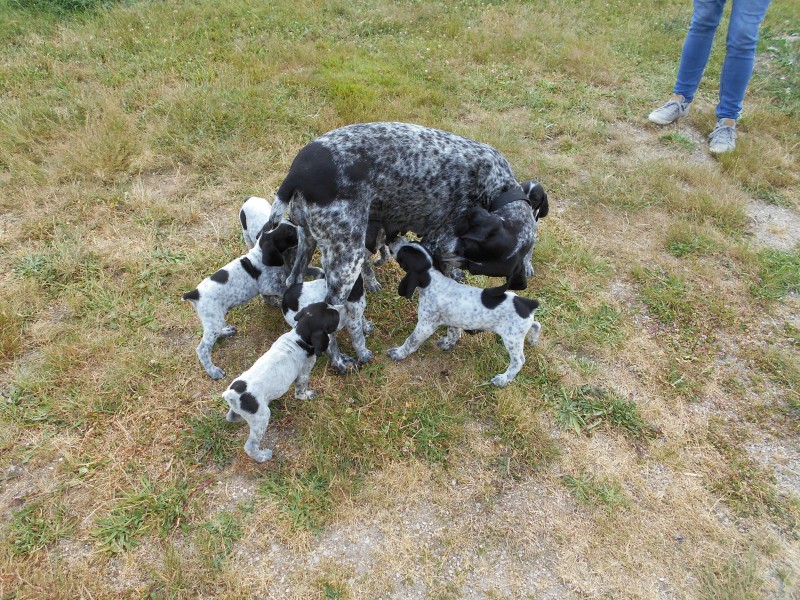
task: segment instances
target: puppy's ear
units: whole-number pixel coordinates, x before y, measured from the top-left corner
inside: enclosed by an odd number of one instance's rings
[[[542,185],[534,180],[530,180],[523,185],[523,190],[527,195],[532,209],[537,220],[546,216],[547,216],[549,210],[547,193],[546,194]]]
[[[400,282],[398,288],[398,294],[410,300],[412,297],[415,290],[419,284],[419,279],[416,273],[407,273]]]
[[[461,238],[478,242],[482,242],[486,240],[496,233],[503,225],[502,219],[481,207],[474,207],[467,216],[466,220],[461,223],[456,229],[456,235]]]
[[[311,332],[310,341],[310,345],[313,347],[315,356],[319,357],[322,354],[327,350],[329,343],[329,335],[323,331],[318,330]],[[337,323],[338,321],[338,314],[337,316]]]
[[[296,313],[294,317],[294,322],[298,322],[308,314],[308,308],[306,307]]]
[[[336,305],[331,308],[326,308],[323,314],[323,330],[329,334],[335,333],[338,329],[340,323],[344,317],[344,305]]]

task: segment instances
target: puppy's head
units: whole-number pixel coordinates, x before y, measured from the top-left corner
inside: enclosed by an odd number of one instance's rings
[[[402,269],[407,273],[400,282],[398,288],[398,294],[408,299],[412,298],[414,292],[417,287],[424,288],[430,284],[431,279],[430,270],[433,266],[432,257],[420,243],[410,243],[401,238],[397,238],[389,244],[390,251]]]
[[[534,180],[528,180],[520,184],[522,189],[528,198],[528,201],[534,213],[534,217],[537,221],[542,218],[546,217],[549,211],[548,198],[541,184]]]
[[[455,252],[461,257],[463,266],[472,273],[506,278],[510,289],[519,290],[527,288],[524,259],[534,242],[534,229],[536,225],[531,208],[527,202],[515,201],[505,204],[492,213],[482,207],[476,206],[471,209],[456,229],[457,240]]]
[[[295,330],[302,340],[312,348],[315,355],[319,356],[328,349],[329,335],[335,333],[344,319],[344,309],[343,305],[332,306],[324,302],[318,302],[306,306],[295,315],[294,319],[296,323]]]
[[[265,225],[258,238],[258,244],[262,253],[262,261],[265,266],[274,267],[285,266],[285,259],[284,254],[287,250],[297,247],[298,243],[298,236],[296,226],[288,222],[283,222],[273,229],[267,230],[269,224]]]

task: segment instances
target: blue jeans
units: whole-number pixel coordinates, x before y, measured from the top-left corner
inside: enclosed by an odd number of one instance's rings
[[[737,120],[741,111],[743,99],[753,71],[759,27],[765,15],[771,0],[732,0],[732,7],[726,43],[726,52],[720,79],[719,100],[716,110],[717,119],[729,118]],[[725,0],[694,0],[692,20],[683,46],[677,78],[673,93],[683,95],[689,103],[694,97],[710,55],[713,39],[722,16]]]

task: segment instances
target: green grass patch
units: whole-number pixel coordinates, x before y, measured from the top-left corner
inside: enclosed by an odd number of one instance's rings
[[[758,600],[765,597],[764,581],[759,574],[759,567],[756,553],[752,549],[743,556],[731,556],[721,561],[716,561],[703,569],[699,575],[701,597],[708,600]]]
[[[672,255],[678,258],[709,255],[720,250],[720,246],[711,230],[705,226],[686,221],[677,221],[670,226],[667,232],[665,243],[667,251]]]
[[[757,281],[751,285],[750,290],[757,298],[780,299],[791,293],[800,293],[800,249],[788,252],[772,249],[767,249],[759,252],[755,259],[757,270]]]
[[[585,385],[580,387],[569,389],[562,387],[547,399],[548,403],[554,407],[557,422],[565,429],[574,431],[578,435],[589,433],[598,427],[605,426],[617,430],[634,439],[643,440],[657,433],[656,429],[646,423],[641,416],[637,404],[632,400],[627,400],[614,391],[590,385]]]
[[[241,423],[229,423],[225,417],[225,413],[221,406],[218,410],[188,419],[182,437],[182,449],[187,457],[199,463],[210,461],[220,467],[228,464],[239,448],[240,442],[236,432],[241,431]]]
[[[317,532],[326,522],[334,505],[334,500],[332,496],[333,474],[313,468],[306,470],[296,470],[285,467],[270,471],[259,485],[259,492],[264,495],[273,499],[284,518],[288,520],[293,529]]]
[[[247,505],[237,512],[223,512],[202,523],[196,528],[197,534],[197,542],[202,550],[203,560],[207,566],[216,571],[222,570],[226,566],[236,544],[242,537],[244,533],[241,523],[243,518],[253,510],[252,505]]]
[[[679,148],[685,151],[690,152],[694,151],[697,148],[695,142],[684,134],[676,131],[672,131],[659,136],[659,140],[668,145]]]
[[[13,514],[9,528],[9,542],[12,553],[18,555],[33,555],[64,537],[68,537],[74,530],[76,526],[76,520],[74,516],[68,514],[64,506],[59,502],[38,501]]]
[[[588,473],[581,473],[577,475],[563,475],[561,480],[579,504],[590,506],[597,506],[610,513],[619,508],[629,507],[629,502],[619,482],[606,478],[600,478]]]
[[[116,503],[107,516],[99,519],[93,532],[99,546],[103,550],[114,554],[128,551],[137,546],[140,539],[147,533],[154,530],[163,538],[168,537],[178,526],[191,518],[190,497],[191,490],[187,481],[179,481],[171,485],[163,485],[143,478],[138,489],[126,493]]]

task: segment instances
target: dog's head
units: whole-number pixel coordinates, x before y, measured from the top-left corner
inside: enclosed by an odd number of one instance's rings
[[[460,257],[462,266],[474,274],[502,277],[506,278],[509,288],[515,290],[525,289],[527,285],[525,274],[525,258],[534,243],[536,222],[526,196],[521,190],[517,190],[519,198],[501,205],[493,212],[479,206],[473,207],[464,217],[456,229],[457,240],[454,252]]]
[[[548,198],[541,184],[535,180],[528,180],[520,184],[524,193],[526,194],[529,203],[533,211],[535,220],[546,217],[549,211]]]
[[[411,243],[402,238],[397,238],[388,243],[392,255],[406,274],[400,282],[398,288],[398,294],[408,299],[412,298],[414,292],[417,287],[424,288],[430,284],[431,279],[429,270],[433,267],[432,257],[420,243]]]
[[[298,236],[296,226],[288,222],[283,222],[273,229],[267,230],[270,224],[266,224],[259,235],[257,243],[262,252],[262,261],[265,266],[274,267],[284,266],[286,262],[284,254],[287,250],[297,247],[298,243]]]
[[[317,357],[327,350],[329,342],[329,335],[334,333],[339,329],[340,323],[344,323],[344,305],[331,306],[323,301],[306,306],[295,315],[294,319],[296,323],[295,330],[300,337],[313,351]]]

